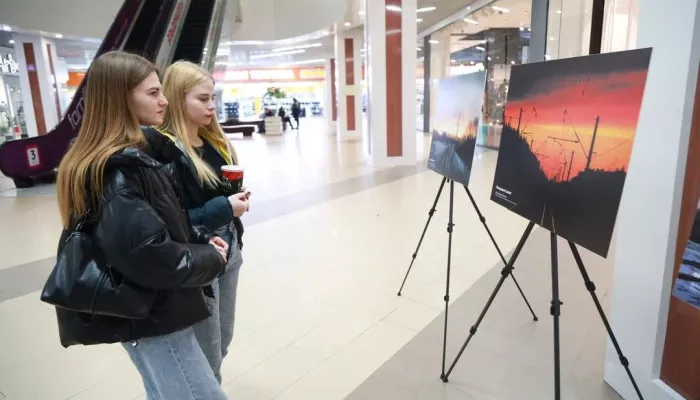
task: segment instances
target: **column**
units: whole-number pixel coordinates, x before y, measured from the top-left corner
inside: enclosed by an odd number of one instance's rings
[[[611,324],[646,399],[668,399],[679,398],[659,379],[673,278],[681,202],[700,56],[700,41],[699,6],[697,0],[677,0],[670,8],[667,3],[654,0],[639,0],[639,15],[636,48],[652,47],[653,51],[630,164],[616,226],[617,236],[609,313]],[[636,399],[634,391],[612,346],[608,344],[605,365],[605,380],[626,399]],[[673,30],[673,40],[668,40],[669,25]]]
[[[430,111],[429,132],[436,124],[437,113],[436,110],[437,105],[438,86],[440,79],[446,78],[450,76],[451,57],[450,33],[447,29],[443,29],[425,38],[423,47],[421,53],[429,59],[430,67],[430,78],[429,82],[430,88]]]
[[[337,113],[337,98],[336,65],[335,58],[328,58],[324,63],[324,74],[325,78],[324,89],[324,102],[323,111],[327,126],[330,132],[336,129]]]
[[[416,161],[416,92],[415,88],[416,76],[416,41],[417,35],[416,12],[417,0],[366,0],[366,25],[368,42],[367,51],[367,77],[369,93],[368,97],[370,149],[373,160],[379,166],[414,165]]]
[[[357,29],[342,32],[339,27],[335,37],[335,55],[337,75],[337,131],[341,137],[362,137],[362,89],[361,85],[362,75],[362,62],[361,51],[363,44],[362,31]]]
[[[33,35],[16,34],[12,36],[15,41],[15,53],[20,72],[20,82],[22,89],[23,108],[26,122],[27,132],[30,137],[45,134],[57,125],[62,115],[62,101],[64,101],[60,95],[56,70],[57,65],[56,48],[55,43],[52,39]]]

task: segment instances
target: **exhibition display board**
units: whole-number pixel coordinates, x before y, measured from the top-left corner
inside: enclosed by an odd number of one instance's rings
[[[481,118],[486,71],[479,71],[474,73],[441,79],[438,88],[436,111],[437,122],[433,131],[428,163],[429,169],[461,184],[468,185],[479,126]]]
[[[512,72],[500,149],[491,196],[492,200],[533,222],[605,258],[609,249],[630,158],[651,55],[651,48],[550,61],[516,66]]]

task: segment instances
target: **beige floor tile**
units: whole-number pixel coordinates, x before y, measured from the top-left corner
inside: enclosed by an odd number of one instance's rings
[[[230,399],[253,400],[265,400],[273,398],[299,379],[319,365],[323,360],[305,351],[292,347],[287,347],[223,387]]]
[[[115,375],[104,381],[75,396],[70,398],[70,400],[129,400],[144,395],[144,390],[141,376],[133,365],[129,365],[123,370]]]
[[[289,388],[276,398],[281,400],[302,399],[320,399],[329,400],[342,399],[364,380],[386,360],[413,337],[415,332],[384,323],[379,322],[339,352]]]

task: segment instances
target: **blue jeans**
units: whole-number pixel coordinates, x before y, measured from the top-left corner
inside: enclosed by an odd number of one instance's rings
[[[234,329],[236,298],[239,273],[243,260],[236,238],[231,242],[225,273],[216,280],[212,285],[214,293],[214,299],[207,298],[210,304],[211,317],[195,325],[194,329],[195,335],[210,366],[218,382],[222,382],[221,369],[222,363],[228,352],[228,348],[232,341]]]
[[[228,400],[226,395],[217,381],[195,337],[193,327],[177,332],[162,336],[142,339],[133,343],[124,343],[123,346],[142,377],[148,400]]]

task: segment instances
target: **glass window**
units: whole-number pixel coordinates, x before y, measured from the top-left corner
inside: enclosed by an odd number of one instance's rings
[[[435,41],[431,62],[440,63],[435,58],[442,58],[446,71],[442,71],[434,65],[431,71],[432,79],[463,74],[486,69],[487,73],[486,89],[484,93],[484,107],[476,144],[492,148],[499,148],[503,116],[511,68],[515,65],[529,62],[529,47],[532,0],[499,0],[488,6],[477,9],[463,19],[433,34]],[[450,46],[441,52],[436,52],[435,48],[442,40],[446,40]],[[434,84],[431,88],[431,107],[435,102],[434,95],[436,86]],[[431,111],[431,120],[435,114]]]

